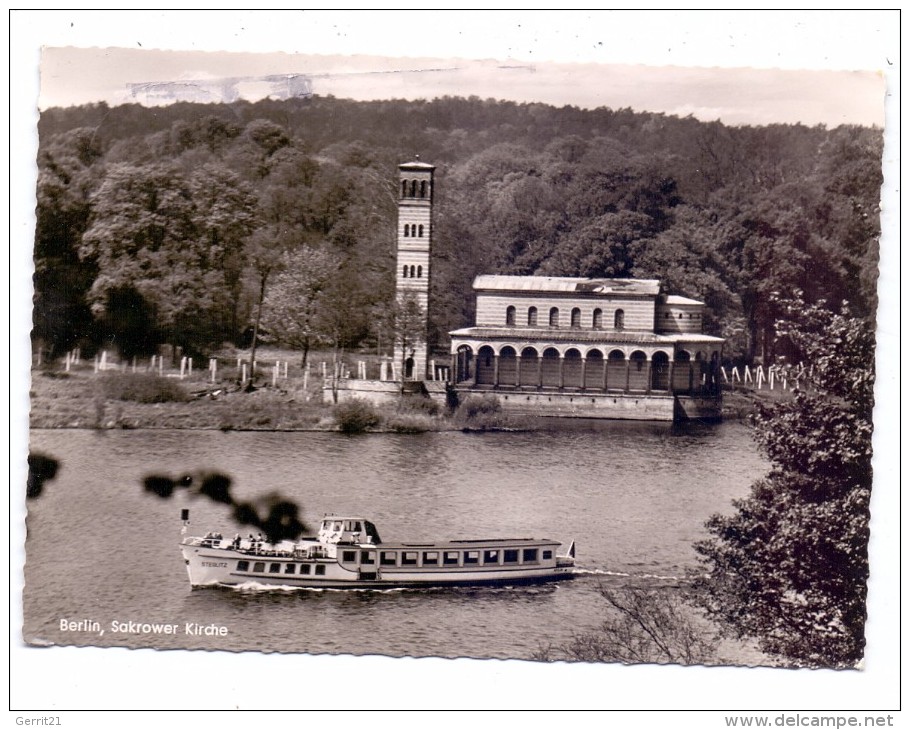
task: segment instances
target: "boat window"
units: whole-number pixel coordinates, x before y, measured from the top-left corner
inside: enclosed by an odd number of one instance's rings
[[[374,524],[366,520],[365,525],[365,530],[367,537],[367,541],[378,545],[381,541],[377,530]]]
[[[542,554],[542,556],[544,560],[548,560],[552,559],[553,555],[553,551],[551,550],[544,550]]]
[[[309,575],[311,571],[311,566],[308,564],[302,564],[300,567],[300,574],[305,575]]]
[[[418,552],[409,552],[407,551],[402,553],[401,560],[401,565],[416,565],[418,560]]]
[[[281,569],[281,564],[279,563],[270,563],[269,566],[269,573],[280,573]]]
[[[443,553],[443,565],[458,565],[458,557],[459,553],[456,551],[447,551]]]
[[[434,551],[432,552],[423,552],[423,565],[439,565],[439,553]]]
[[[393,566],[397,564],[396,553],[391,551],[384,551],[380,553],[380,564]]]
[[[265,570],[265,563],[263,562],[255,562],[253,568],[253,572],[264,572]]]
[[[294,574],[296,570],[296,565],[293,563],[288,563],[285,567],[285,574]]]
[[[333,523],[333,530],[336,531],[341,531],[342,529],[342,522],[338,521]]]
[[[362,526],[360,521],[355,521],[354,524],[353,530],[358,532],[362,531]]]
[[[356,563],[357,555],[356,551],[342,551],[342,561],[348,563]]]
[[[375,562],[374,553],[367,551],[361,551],[361,558],[360,562],[363,564],[372,564]]]
[[[537,562],[538,558],[538,552],[536,548],[527,548],[523,550],[522,559],[524,563]]]
[[[325,565],[320,564],[315,566],[315,574],[318,575],[325,575]]]
[[[484,564],[498,564],[499,560],[499,550],[485,550],[484,553]]]
[[[464,564],[478,564],[480,556],[479,551],[466,551],[464,554]]]
[[[248,561],[240,560],[242,561],[238,561],[237,568],[238,571],[248,571],[249,569],[249,561]]]
[[[516,549],[508,549],[503,551],[503,563],[518,563],[518,555],[519,551]]]

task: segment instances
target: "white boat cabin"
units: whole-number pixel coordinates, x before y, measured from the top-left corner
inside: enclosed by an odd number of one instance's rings
[[[380,544],[381,540],[377,529],[373,523],[360,517],[346,517],[326,515],[321,522],[317,537],[318,541],[327,544]]]

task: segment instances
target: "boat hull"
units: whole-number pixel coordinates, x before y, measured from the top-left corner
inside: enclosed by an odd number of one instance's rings
[[[331,558],[316,560],[303,560],[288,556],[258,555],[222,548],[210,548],[181,544],[191,587],[233,587],[246,585],[280,588],[342,589],[372,589],[528,585],[574,578],[572,561],[557,557],[539,564],[432,567],[373,566],[350,568]]]

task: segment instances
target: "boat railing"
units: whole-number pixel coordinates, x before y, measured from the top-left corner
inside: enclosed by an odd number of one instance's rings
[[[321,545],[317,545],[315,546],[311,546],[295,548],[293,552],[294,557],[302,559],[308,559],[325,558],[329,557],[328,549]]]

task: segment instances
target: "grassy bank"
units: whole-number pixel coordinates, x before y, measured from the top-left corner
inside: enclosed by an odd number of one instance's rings
[[[292,386],[284,388],[261,387],[250,393],[242,392],[234,381],[223,381],[212,383],[192,379],[178,380],[142,374],[136,380],[127,374],[73,370],[69,373],[36,369],[32,373],[30,425],[34,428],[102,428],[282,430],[313,429],[330,420],[331,410],[322,404],[321,387],[318,391],[315,383],[304,391],[302,387]],[[132,381],[132,393],[118,387],[120,379]]]
[[[359,400],[337,406],[323,401],[321,368],[315,368],[305,379],[301,371],[277,380],[260,379],[250,393],[241,390],[231,369],[224,367],[225,376],[213,382],[206,370],[181,379],[174,373],[159,376],[141,369],[135,373],[129,368],[96,373],[93,364],[83,364],[66,371],[57,363],[32,370],[30,426],[36,428],[163,429],[256,430],[316,430],[355,433],[367,431],[406,433],[453,430],[533,430],[542,426],[532,417],[513,416],[503,413],[495,396],[469,397],[454,413],[439,403],[415,396],[404,397],[399,403],[377,406]],[[739,391],[725,393],[724,418],[739,419],[747,418],[757,403],[788,397],[779,391]]]
[[[321,376],[280,379],[276,383],[260,380],[252,391],[244,391],[232,377],[212,382],[207,373],[199,373],[183,379],[129,370],[96,372],[91,364],[65,370],[54,365],[32,370],[30,424],[32,428],[268,430],[302,430],[415,433],[450,430],[526,430],[533,427],[533,419],[512,417],[502,413],[496,398],[470,398],[454,412],[435,402],[416,396],[406,396],[398,403],[380,406],[357,400],[337,405],[324,402]]]

